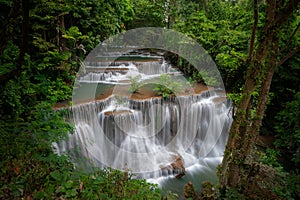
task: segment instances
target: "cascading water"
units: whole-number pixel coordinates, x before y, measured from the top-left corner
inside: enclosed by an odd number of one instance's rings
[[[153,182],[162,182],[171,177],[180,177],[185,174],[186,182],[196,172],[210,168],[214,169],[221,160],[227,139],[227,133],[231,123],[230,102],[225,98],[225,94],[216,92],[211,88],[204,91],[186,95],[178,95],[165,99],[155,96],[144,98],[135,98],[129,95],[105,95],[97,100],[78,104],[73,106],[70,118],[75,123],[75,133],[70,135],[67,140],[54,145],[59,154],[77,149],[77,156],[84,156],[94,165],[100,167],[110,167],[118,169],[129,169],[139,177],[145,178]],[[130,85],[130,77],[141,75],[141,81],[154,79],[162,74],[171,74],[175,77],[181,73],[175,70],[171,65],[165,62],[162,56],[148,56],[142,55],[144,61],[130,61],[114,62],[109,67],[107,62],[86,62],[85,73],[79,77],[79,84],[88,84],[97,83],[99,88],[109,85]]]

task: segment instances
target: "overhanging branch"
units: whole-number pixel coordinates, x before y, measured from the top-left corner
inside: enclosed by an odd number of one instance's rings
[[[285,47],[279,51],[279,54],[283,52],[283,51],[287,49],[288,46],[291,42],[293,38],[299,29],[300,27],[300,21],[290,37],[285,45]]]
[[[287,60],[298,52],[300,51],[300,46],[299,46],[290,52],[280,60],[277,64],[277,66],[280,66],[281,65]]]

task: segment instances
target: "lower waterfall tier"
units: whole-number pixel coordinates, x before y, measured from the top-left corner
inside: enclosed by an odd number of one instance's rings
[[[75,132],[70,135],[68,139],[53,145],[59,154],[66,153],[73,156],[77,165],[81,165],[83,161],[85,165],[101,167],[110,167],[122,170],[128,169],[142,178],[156,178],[169,175],[179,177],[183,176],[187,168],[199,163],[199,159],[210,157],[220,158],[223,154],[227,138],[227,134],[231,124],[231,103],[221,95],[210,91],[188,96],[179,96],[166,99],[160,98],[155,98],[140,100],[134,100],[124,97],[120,102],[120,97],[116,98],[114,96],[100,101],[81,104],[74,106],[71,113],[70,118],[75,124]]]

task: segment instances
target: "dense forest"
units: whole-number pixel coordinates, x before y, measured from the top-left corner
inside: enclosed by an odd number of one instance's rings
[[[74,82],[81,63],[85,58],[98,44],[111,36],[131,29],[143,27],[162,27],[174,30],[182,33],[198,42],[212,57],[221,73],[228,97],[233,101],[234,118],[222,164],[218,168],[219,183],[215,185],[204,182],[201,193],[194,192],[193,186],[185,191],[185,198],[198,199],[299,199],[300,187],[299,169],[300,165],[300,32],[300,9],[298,0],[118,0],[63,0],[59,1],[49,0],[2,0],[0,10],[1,25],[0,34],[0,97],[0,168],[0,199],[176,199],[176,194],[160,191],[157,185],[138,179],[134,179],[132,174],[111,169],[97,169],[91,172],[74,167],[72,161],[66,156],[59,156],[53,152],[52,143],[65,139],[74,127],[65,118],[66,110],[54,111],[57,102],[70,101]],[[177,65],[194,81],[199,81],[199,75],[192,70],[188,63],[182,61]]]

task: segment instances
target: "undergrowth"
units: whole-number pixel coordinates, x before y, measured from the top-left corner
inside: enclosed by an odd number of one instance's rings
[[[163,196],[157,185],[149,183],[144,180],[134,179],[133,175],[129,173],[111,169],[95,169],[90,172],[76,169],[68,156],[54,154],[51,144],[65,138],[70,131],[74,130],[72,126],[63,121],[63,117],[64,113],[51,111],[51,105],[44,102],[36,106],[32,111],[31,121],[25,121],[23,120],[11,122],[1,120],[0,127],[0,153],[1,157],[0,168],[0,199],[163,199]],[[165,198],[170,199],[175,198],[173,194],[166,194]]]

